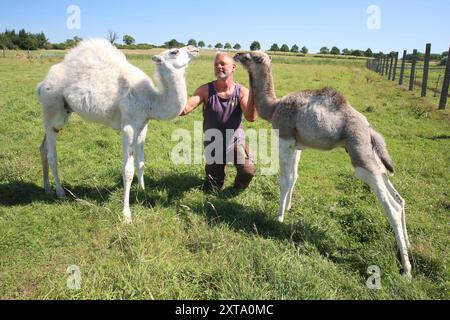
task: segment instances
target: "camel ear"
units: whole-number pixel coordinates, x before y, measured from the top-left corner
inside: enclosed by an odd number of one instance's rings
[[[269,56],[270,61],[272,61],[272,56]]]

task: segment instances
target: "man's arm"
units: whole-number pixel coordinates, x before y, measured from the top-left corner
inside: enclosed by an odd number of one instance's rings
[[[185,107],[180,116],[184,116],[188,114],[197,108],[200,104],[205,103],[207,98],[205,98],[208,94],[207,85],[202,85],[204,86],[199,87],[194,93],[192,97],[189,98]]]
[[[247,121],[252,122],[256,121],[258,117],[258,115],[255,104],[254,105],[252,94],[248,89],[242,86],[241,87],[241,106],[244,116],[244,117]]]

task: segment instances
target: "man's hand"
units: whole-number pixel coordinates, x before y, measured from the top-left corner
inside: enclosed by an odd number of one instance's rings
[[[184,109],[181,113],[180,116],[184,116],[188,114],[197,108],[200,104],[205,103],[206,100],[207,102],[207,97],[205,100],[205,91],[206,93],[206,97],[208,96],[208,92],[207,85],[202,85],[204,86],[199,87],[194,93],[192,97],[189,98],[187,103]]]
[[[256,121],[258,117],[258,115],[255,104],[254,103],[251,90],[250,91],[246,88],[242,86],[241,87],[241,106],[244,116],[244,117],[247,121],[252,122]]]

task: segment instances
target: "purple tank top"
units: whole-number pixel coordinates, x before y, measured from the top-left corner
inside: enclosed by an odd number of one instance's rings
[[[218,129],[222,134],[224,145],[224,149],[225,153],[234,148],[234,145],[239,143],[245,140],[242,123],[242,118],[243,114],[240,103],[240,96],[241,86],[238,84],[235,85],[235,89],[232,95],[227,99],[220,98],[217,94],[214,86],[214,82],[210,82],[208,86],[209,95],[208,102],[204,107],[203,112],[204,121],[203,122],[203,128],[205,133],[208,129]],[[205,147],[214,141],[205,140],[204,143]],[[232,136],[228,132],[228,140],[227,137],[227,129],[230,129],[234,131]]]

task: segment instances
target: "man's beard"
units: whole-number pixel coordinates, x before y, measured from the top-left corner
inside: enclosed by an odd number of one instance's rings
[[[231,76],[232,73],[230,72],[218,72],[217,74],[216,72],[216,77],[221,80],[224,80]]]

